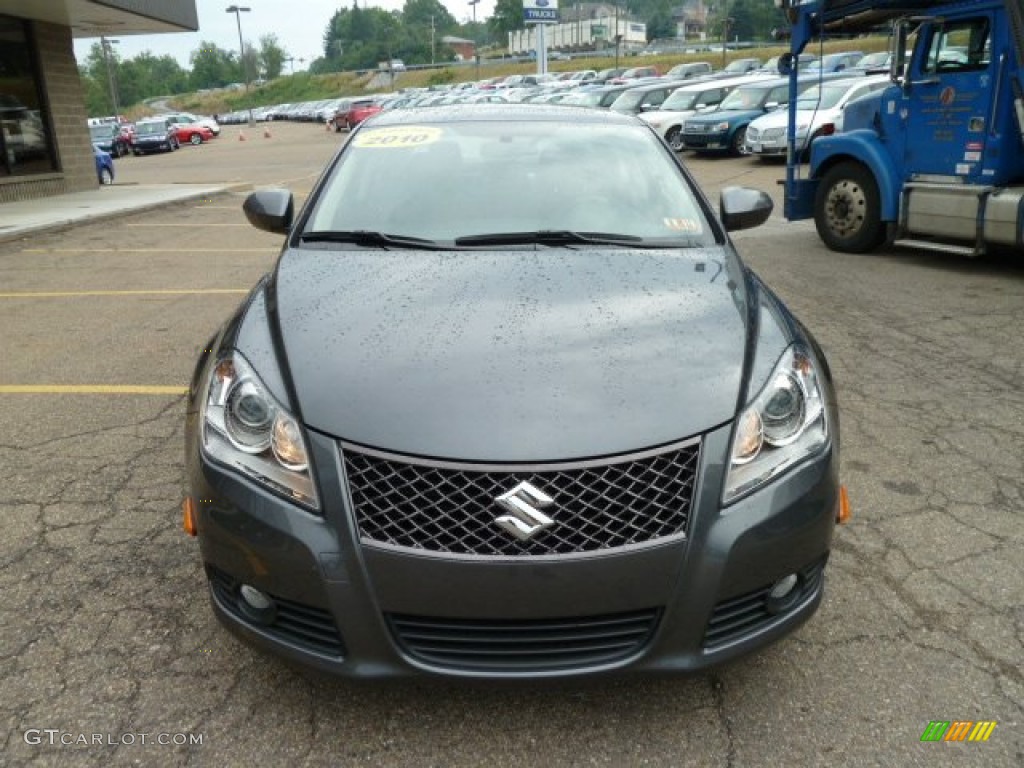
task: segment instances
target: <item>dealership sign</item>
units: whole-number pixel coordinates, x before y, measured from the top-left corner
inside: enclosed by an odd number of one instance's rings
[[[558,0],[523,0],[524,20],[527,23],[542,24],[546,23],[553,24],[558,23],[559,19],[558,4]]]

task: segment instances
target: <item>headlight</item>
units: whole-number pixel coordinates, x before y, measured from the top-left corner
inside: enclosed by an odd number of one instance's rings
[[[722,122],[714,126],[714,131],[721,132],[728,131],[730,126],[729,122]]]
[[[826,410],[812,357],[798,344],[788,348],[779,361],[764,387],[737,418],[722,502],[728,504],[775,478],[804,459],[820,451],[827,442],[828,434]]]
[[[238,352],[230,352],[216,363],[211,376],[202,411],[202,444],[204,452],[212,459],[240,472],[250,479],[308,507],[318,509],[319,503],[309,468],[308,454],[304,433],[300,425],[282,405],[275,400],[243,357]]]

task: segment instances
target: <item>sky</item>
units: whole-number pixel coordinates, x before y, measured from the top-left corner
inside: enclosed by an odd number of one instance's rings
[[[311,60],[322,55],[322,38],[330,18],[340,7],[351,7],[352,0],[243,0],[234,4],[251,8],[250,12],[240,14],[243,39],[255,45],[264,34],[276,34],[279,43],[295,60],[291,65],[296,72],[307,68]],[[122,59],[132,58],[147,50],[157,56],[172,55],[183,67],[190,68],[189,57],[201,41],[208,40],[227,50],[238,51],[238,32],[235,13],[228,14],[225,9],[233,3],[226,0],[196,0],[200,30],[195,33],[171,33],[152,35],[120,35],[115,38],[120,41],[115,47]],[[439,0],[460,23],[472,18],[472,8],[466,0]],[[404,0],[359,0],[360,7],[377,7],[389,10],[399,10],[404,4]],[[79,62],[83,62],[90,48],[99,38],[75,39],[75,52]],[[494,0],[480,0],[476,10],[478,22],[490,16],[494,7]],[[287,62],[285,72],[289,71]]]

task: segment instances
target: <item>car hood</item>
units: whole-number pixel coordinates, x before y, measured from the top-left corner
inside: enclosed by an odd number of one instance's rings
[[[698,117],[691,118],[686,121],[687,123],[702,124],[716,124],[725,121],[731,123],[739,121],[750,120],[765,114],[765,110],[761,109],[755,109],[751,110],[726,110],[702,114]]]
[[[303,421],[314,430],[360,444],[408,454],[479,461],[539,461],[609,455],[662,444],[704,432],[734,418],[744,370],[747,333],[747,290],[740,262],[724,248],[673,250],[567,250],[452,252],[321,250],[302,248],[284,253],[272,283],[283,354]]]
[[[830,122],[839,114],[840,110],[833,108],[814,110],[796,110],[796,125],[805,124],[819,125],[823,123]],[[751,126],[761,130],[779,127],[788,127],[788,112],[785,108],[761,116],[752,122]]]

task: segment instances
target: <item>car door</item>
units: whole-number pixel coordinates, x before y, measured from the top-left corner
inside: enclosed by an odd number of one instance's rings
[[[915,174],[966,177],[981,181],[982,160],[992,133],[987,124],[996,94],[992,85],[996,78],[994,63],[989,55],[992,20],[987,14],[971,18],[933,23],[925,30],[923,44],[918,46],[904,91],[907,136],[914,138],[906,142],[904,151],[907,167]]]

